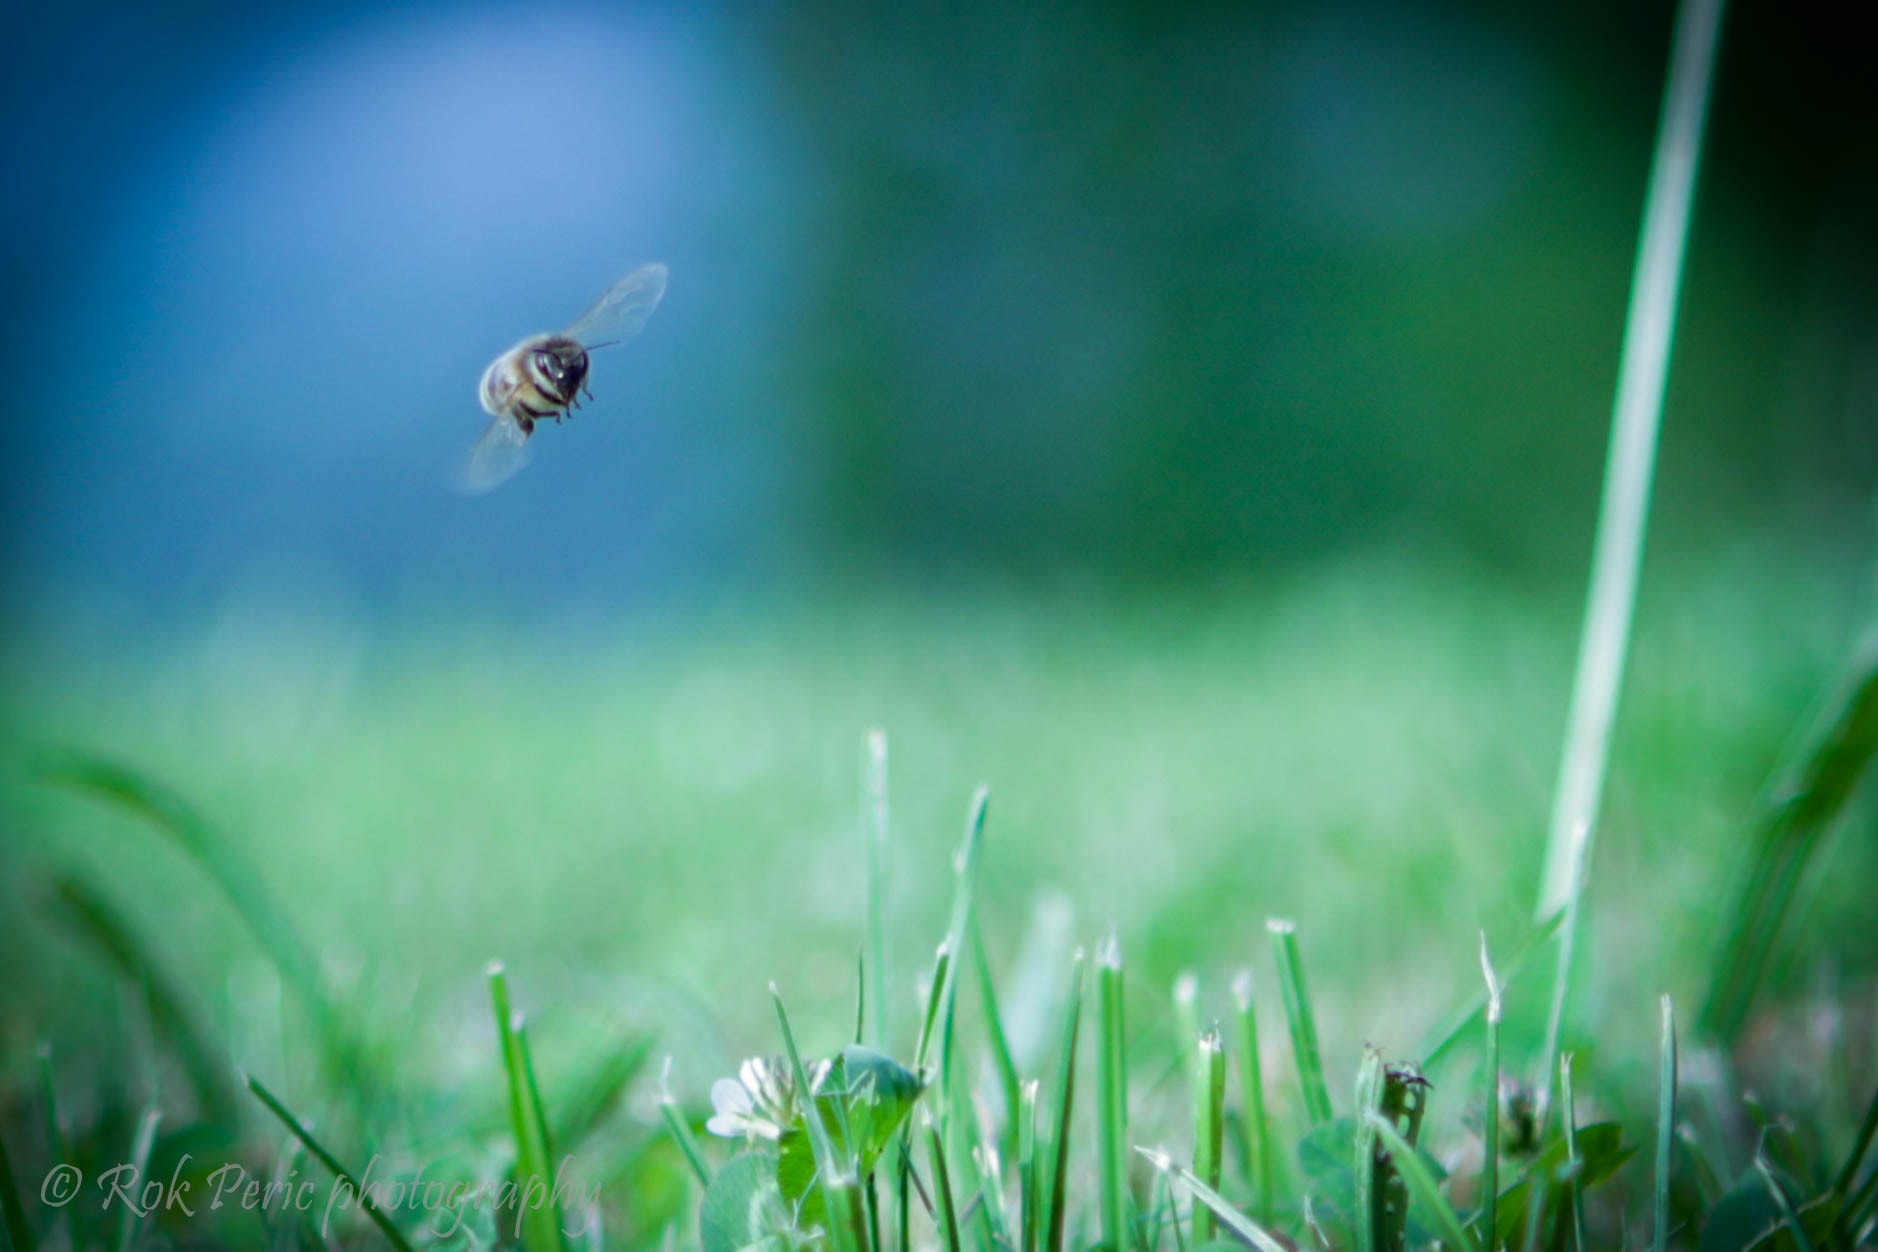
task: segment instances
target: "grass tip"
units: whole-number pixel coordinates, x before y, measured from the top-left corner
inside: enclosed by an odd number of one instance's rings
[[[1242,1012],[1251,1006],[1254,996],[1254,975],[1250,968],[1240,970],[1233,978],[1231,988],[1238,1008]]]
[[[1095,956],[1096,963],[1101,967],[1119,970],[1122,966],[1122,958],[1119,937],[1112,928],[1110,933],[1098,943]]]
[[[1486,934],[1483,928],[1480,932],[1480,944],[1479,951],[1481,967],[1488,991],[1487,1017],[1490,1022],[1498,1023],[1502,1016],[1502,1003],[1501,986],[1491,962]]]
[[[1156,1148],[1152,1149],[1138,1145],[1133,1149],[1150,1162],[1160,1172],[1164,1174],[1173,1172],[1174,1167],[1173,1157],[1163,1149]]]
[[[495,978],[504,974],[505,970],[504,962],[499,959],[492,959],[485,964],[484,970],[486,977]]]
[[[1197,977],[1192,971],[1186,971],[1179,975],[1174,985],[1173,994],[1175,1002],[1183,1007],[1193,1005],[1196,1001],[1198,988]]]
[[[1281,918],[1267,918],[1266,925],[1268,932],[1274,935],[1282,935],[1294,933],[1296,929],[1296,924],[1294,920]]]

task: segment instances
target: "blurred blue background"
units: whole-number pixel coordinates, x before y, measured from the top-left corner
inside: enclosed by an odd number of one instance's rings
[[[1500,573],[1577,579],[1585,559],[1669,17],[1667,5],[1328,4],[1158,7],[985,5],[969,10],[577,4],[291,5],[265,11],[214,3],[21,14],[2,87],[14,187],[0,211],[14,436],[0,483],[13,625],[71,632],[100,616],[186,620],[241,586],[287,587],[330,608],[578,617],[691,592],[849,580],[1066,578],[1155,584],[1267,569],[1376,538],[1459,551]],[[1878,444],[1873,98],[1831,6],[1782,10],[1745,0],[1730,17],[1671,393],[1656,543],[1704,545],[1718,522],[1862,541]],[[490,498],[453,497],[447,470],[482,427],[473,387],[486,360],[523,334],[564,325],[618,273],[651,258],[672,266],[670,296],[639,341],[598,357],[587,412],[541,439],[535,466]]]

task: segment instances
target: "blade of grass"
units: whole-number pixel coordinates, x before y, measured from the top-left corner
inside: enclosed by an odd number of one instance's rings
[[[1486,989],[1485,1019],[1486,1033],[1486,1087],[1484,1104],[1482,1185],[1483,1201],[1480,1227],[1484,1244],[1491,1249],[1496,1238],[1498,1197],[1500,1044],[1502,1009],[1501,988],[1491,961],[1485,931],[1480,931],[1480,962]]]
[[[1217,1025],[1199,1037],[1197,1048],[1201,1081],[1195,1088],[1195,1132],[1194,1173],[1217,1192],[1221,1184],[1223,1147],[1226,1071],[1224,1051]],[[1210,1211],[1199,1211],[1194,1214],[1194,1242],[1203,1245],[1213,1239],[1215,1228]]]
[[[952,1104],[949,1028],[956,994],[958,955],[964,953],[973,915],[977,866],[981,855],[983,830],[988,804],[988,790],[981,786],[976,792],[969,810],[964,839],[955,863],[956,882],[950,922],[935,970],[933,988],[916,1056],[916,1069],[924,1065],[931,1053],[935,1028],[939,1028],[938,1102],[942,1133]]]
[[[984,942],[975,916],[972,923],[971,943],[980,997],[986,1020],[986,1027],[994,1069],[998,1077],[1006,1130],[1004,1139],[1007,1146],[1014,1146],[1017,1133],[1021,1085],[1004,1028]]]
[[[1814,1252],[1814,1246],[1785,1188],[1763,1154],[1757,1152],[1754,1159],[1754,1167],[1761,1175],[1782,1217],[1783,1222],[1790,1227],[1799,1252]]]
[[[1841,1200],[1841,1209],[1835,1225],[1835,1233],[1848,1242],[1858,1229],[1851,1222],[1859,1207],[1857,1194],[1854,1189],[1859,1169],[1878,1129],[1878,1090],[1875,1090],[1853,1144],[1829,1194]],[[1878,1184],[1878,1170],[1874,1170],[1866,1185],[1870,1187]]]
[[[1234,980],[1234,991],[1241,1022],[1242,1093],[1247,1107],[1247,1130],[1251,1172],[1254,1178],[1258,1221],[1269,1226],[1273,1219],[1273,1164],[1274,1152],[1266,1111],[1262,1081],[1253,972],[1245,969]]]
[[[1753,835],[1752,857],[1729,915],[1700,1024],[1724,1042],[1733,1042],[1751,1011],[1801,881],[1878,749],[1878,633],[1863,639],[1850,676],[1824,713],[1799,760],[1770,790],[1772,798]]]
[[[354,1096],[361,1111],[370,1109],[377,1084],[366,1055],[326,989],[310,950],[295,932],[286,913],[248,859],[218,829],[174,791],[118,763],[71,749],[41,752],[38,773],[41,780],[86,794],[142,819],[163,833],[219,888],[247,929],[296,993],[314,1023],[331,1078]]]
[[[877,1051],[891,1056],[892,1025],[890,1018],[888,947],[885,920],[885,903],[888,891],[889,853],[888,739],[884,729],[874,728],[867,733],[865,745],[863,808],[863,830],[868,866],[866,963],[870,974],[866,997],[874,1004],[872,1027],[866,1042]]]
[[[1113,1252],[1125,1252],[1132,1246],[1126,1164],[1127,1075],[1123,1024],[1123,979],[1122,956],[1117,938],[1112,935],[1099,945],[1095,956],[1098,1018],[1099,1169],[1103,1240]]]
[[[1383,1188],[1378,1187],[1378,1175],[1387,1169],[1386,1156],[1377,1149],[1374,1125],[1380,1106],[1384,1080],[1382,1055],[1375,1047],[1367,1047],[1358,1071],[1355,1100],[1358,1118],[1353,1142],[1354,1200],[1351,1219],[1357,1252],[1378,1252],[1378,1233],[1383,1224],[1381,1209]]]
[[[162,1116],[159,1110],[151,1108],[143,1112],[133,1139],[128,1160],[132,1179],[146,1178],[157,1131]],[[121,1209],[114,1252],[130,1252],[146,1213],[127,1201]]]
[[[565,1248],[562,1220],[552,1196],[534,1199],[536,1188],[547,1189],[552,1173],[551,1152],[525,1039],[523,1015],[512,1010],[505,970],[500,962],[493,962],[486,968],[509,1094],[511,1126],[516,1146],[517,1201],[521,1211],[525,1247],[531,1252],[551,1252]]]
[[[73,1161],[68,1124],[59,1100],[53,1061],[53,1049],[49,1041],[42,1041],[36,1049],[42,1096],[45,1104],[47,1140],[59,1163]],[[65,1227],[68,1245],[72,1249],[84,1248],[76,1205],[66,1204],[63,1209],[62,1222]]]
[[[838,1252],[859,1252],[867,1244],[856,1173],[850,1161],[838,1154],[822,1115],[821,1105],[801,1059],[778,987],[772,982],[770,991],[780,1026],[814,1153],[819,1184],[826,1200],[832,1229],[831,1238]]]
[[[926,1115],[925,1127],[929,1157],[934,1177],[934,1188],[937,1212],[934,1217],[948,1252],[960,1252],[958,1221],[943,1142],[936,1124]]]
[[[1162,1230],[1172,1227],[1177,1252],[1187,1252],[1188,1246],[1183,1232],[1179,1209],[1173,1194],[1171,1171],[1171,1159],[1164,1154],[1156,1156],[1157,1171],[1153,1212],[1145,1238],[1145,1245],[1151,1249],[1159,1249]],[[1204,1205],[1194,1204],[1195,1210],[1204,1210]]]
[[[1586,875],[1590,865],[1641,566],[1657,441],[1724,0],[1681,0],[1676,22],[1634,267],[1586,606],[1535,917],[1565,909],[1553,978],[1552,1006],[1538,1071],[1540,1132],[1550,1114],[1552,1078],[1564,1022]],[[1541,1204],[1529,1203],[1525,1248],[1534,1247]]]
[[[1580,860],[1588,865],[1609,754],[1642,557],[1656,450],[1723,5],[1722,0],[1684,0],[1680,7],[1647,190],[1626,322],[1585,616],[1536,917],[1549,916],[1577,892]]]
[[[961,1119],[968,1132],[968,1154],[978,1172],[980,1205],[978,1212],[981,1238],[986,1248],[1013,1248],[1015,1244],[1010,1235],[1008,1216],[1005,1210],[1002,1159],[992,1134],[988,1112],[980,1100],[974,1100],[976,1117]]]
[[[1844,1232],[1848,1242],[1859,1238],[1865,1233],[1867,1224],[1878,1218],[1878,1169],[1874,1169],[1847,1202],[1837,1227]]]
[[[1458,1042],[1472,1030],[1475,1021],[1486,1005],[1487,993],[1483,988],[1471,995],[1438,1032],[1425,1041],[1416,1054],[1424,1057],[1423,1070],[1432,1070]],[[1553,914],[1531,930],[1513,957],[1499,965],[1501,992],[1508,988],[1540,953],[1562,924],[1564,915],[1562,910]]]
[[[945,993],[952,959],[946,943],[943,939],[936,952],[921,1029],[918,1040],[914,1069],[923,1079],[929,1079],[931,1072],[927,1063],[927,1052],[939,1020],[942,997]],[[911,1127],[902,1127],[902,1143],[896,1189],[896,1203],[898,1214],[899,1248],[910,1248],[910,1211],[909,1178],[911,1171],[911,1153],[906,1149]],[[938,1119],[942,1135],[947,1122],[943,1108],[935,1115],[929,1103],[927,1112]],[[948,1093],[940,1092],[941,1100]]]
[[[1654,1252],[1665,1252],[1668,1242],[1670,1211],[1669,1205],[1671,1161],[1674,1136],[1677,1076],[1676,1033],[1671,998],[1665,994],[1661,999],[1660,1085],[1657,1124],[1657,1145],[1654,1181],[1654,1210],[1653,1243]]]
[[[235,1099],[224,1075],[226,1066],[217,1060],[174,984],[159,967],[121,912],[109,901],[74,877],[55,877],[53,904],[58,917],[128,984],[141,992],[152,1024],[175,1054],[206,1117],[223,1127],[234,1125]]]
[[[1174,1018],[1175,1038],[1184,1041],[1198,1040],[1202,1032],[1198,1004],[1198,978],[1192,971],[1184,971],[1176,977],[1171,993],[1171,1002]],[[1187,1046],[1182,1052],[1184,1072],[1190,1091],[1204,1081],[1198,1051]]]
[[[1878,1131],[1878,1090],[1874,1090],[1874,1094],[1868,1106],[1853,1145],[1833,1185],[1832,1193],[1842,1198],[1851,1192],[1858,1170]]]
[[[400,1231],[378,1207],[367,1190],[362,1190],[358,1182],[312,1134],[268,1089],[252,1076],[245,1076],[245,1085],[336,1179],[338,1183],[349,1188],[364,1212],[399,1252],[413,1252],[411,1245]]]
[[[668,1055],[661,1078],[661,1116],[668,1132],[677,1144],[702,1188],[708,1188],[711,1181],[711,1172],[704,1160],[698,1144],[689,1124],[670,1089],[669,1080],[672,1061]]]
[[[1293,921],[1269,918],[1266,925],[1275,942],[1280,986],[1291,1034],[1296,1066],[1310,1125],[1315,1126],[1331,1120],[1333,1113],[1320,1055],[1316,1026]]]
[[[1036,1252],[1043,1229],[1039,1207],[1042,1188],[1038,1173],[1039,1165],[1036,1136],[1038,1093],[1039,1084],[1033,1080],[1023,1084],[1020,1098],[1018,1132],[1018,1156],[1021,1216],[1020,1233],[1022,1252]]]
[[[1188,1170],[1175,1168],[1174,1174],[1197,1200],[1204,1205],[1228,1228],[1260,1252],[1290,1252],[1289,1246],[1275,1237],[1258,1223],[1236,1209],[1221,1195]],[[1159,1154],[1137,1147],[1136,1151],[1159,1164],[1164,1154]]]
[[[1365,1118],[1390,1155],[1396,1172],[1405,1184],[1415,1203],[1419,1204],[1441,1234],[1443,1242],[1459,1252],[1476,1252],[1477,1246],[1467,1232],[1433,1175],[1412,1147],[1386,1118],[1371,1111]]]
[[[1560,1059],[1561,1111],[1564,1140],[1566,1146],[1568,1183],[1573,1226],[1574,1252],[1584,1252],[1585,1219],[1583,1197],[1582,1162],[1578,1149],[1573,1082],[1573,1055],[1565,1052]]]
[[[1065,1000],[1059,1035],[1058,1066],[1051,1104],[1055,1117],[1048,1144],[1044,1145],[1049,1173],[1049,1192],[1044,1252],[1062,1252],[1067,1208],[1067,1180],[1071,1141],[1070,1136],[1075,1085],[1076,1059],[1084,981],[1084,953],[1079,948],[1073,956],[1069,993]]]

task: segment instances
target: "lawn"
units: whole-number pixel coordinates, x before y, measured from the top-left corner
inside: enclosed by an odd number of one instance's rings
[[[1295,920],[1334,1101],[1343,1110],[1367,1043],[1409,1060],[1479,991],[1479,932],[1503,959],[1526,943],[1578,618],[1577,596],[1418,553],[1366,549],[1259,581],[1174,594],[967,590],[690,608],[532,634],[525,623],[347,619],[235,600],[207,624],[116,647],[58,638],[15,641],[8,689],[5,880],[11,977],[5,1024],[14,1130],[38,1117],[33,1043],[52,1040],[57,1089],[81,1126],[183,1085],[159,1031],[50,900],[63,873],[107,900],[218,1052],[359,1151],[368,1142],[489,1165],[500,1153],[479,1101],[500,1112],[503,1067],[482,967],[502,958],[550,1097],[649,1032],[678,1098],[701,1119],[709,1086],[746,1056],[779,1051],[768,985],[781,989],[808,1055],[832,1054],[853,1029],[856,955],[866,941],[867,862],[862,800],[864,732],[884,727],[890,740],[887,1047],[909,1064],[934,947],[947,930],[953,857],[974,787],[990,788],[976,909],[1015,1065],[1039,1073],[1054,1044],[1067,951],[1114,935],[1125,960],[1137,1143],[1189,1136],[1171,988],[1185,970],[1198,976],[1193,1020],[1233,1019],[1232,976],[1255,971],[1273,1116],[1290,1126],[1301,1116],[1265,921]],[[1845,672],[1856,631],[1856,581],[1820,553],[1809,562],[1768,540],[1671,557],[1645,579],[1566,1044],[1580,1053],[1579,1089],[1646,1143],[1655,1081],[1656,996],[1667,991],[1694,1017],[1766,787]],[[259,875],[272,919],[319,956],[319,974],[385,1081],[354,1122],[339,1114],[314,1027],[214,881],[155,826],[37,775],[56,747],[98,754],[176,789]],[[1875,858],[1860,819],[1811,878],[1765,1031],[1835,1047],[1802,1029],[1806,997],[1865,1013],[1878,952],[1867,899]],[[609,1192],[614,1231],[680,1214],[649,1061],[601,1120],[639,1149],[585,1167]],[[1539,959],[1507,990],[1507,1068],[1531,1064],[1549,998],[1549,962]],[[1458,1151],[1475,1059],[1439,1070],[1431,1125]],[[1829,1083],[1789,1050],[1767,1098],[1817,1104]],[[14,1148],[31,1183],[45,1158]]]

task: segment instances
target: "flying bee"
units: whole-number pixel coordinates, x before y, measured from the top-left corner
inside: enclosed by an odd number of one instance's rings
[[[580,318],[558,334],[535,334],[520,341],[490,363],[479,382],[479,400],[493,419],[471,453],[461,481],[466,491],[483,492],[500,485],[525,465],[529,458],[528,442],[538,422],[551,419],[558,423],[578,407],[581,395],[592,398],[587,388],[592,350],[627,341],[641,329],[665,293],[668,270],[657,262],[637,268],[614,283]]]

